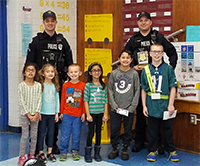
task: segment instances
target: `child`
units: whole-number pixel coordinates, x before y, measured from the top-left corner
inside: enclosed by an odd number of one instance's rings
[[[23,71],[24,81],[18,85],[19,105],[19,107],[21,111],[21,118],[22,134],[20,144],[20,151],[19,155],[20,155],[18,163],[19,166],[22,166],[26,160],[25,153],[27,140],[29,135],[29,125],[31,129],[30,134],[31,139],[30,147],[30,151],[28,155],[28,158],[35,158],[34,154],[35,152],[37,136],[38,124],[38,120],[39,114],[41,107],[41,103],[42,91],[41,84],[35,81],[35,78],[37,74],[37,69],[36,64],[32,63],[26,63],[23,69]]]
[[[88,131],[87,141],[85,149],[85,162],[92,162],[91,152],[92,148],[92,139],[94,135],[94,129],[96,129],[96,142],[94,147],[95,155],[94,153],[94,158],[97,162],[102,161],[102,159],[100,155],[101,143],[101,134],[102,120],[107,122],[108,118],[108,112],[107,87],[105,83],[104,83],[102,79],[103,71],[101,64],[95,62],[95,63],[90,64],[89,68],[88,69],[88,81],[85,86],[84,95],[84,100],[86,112],[86,115],[88,123],[89,133]]]
[[[45,134],[47,129],[48,135],[47,133],[48,140],[47,144],[48,148],[47,157],[50,161],[55,162],[56,160],[55,156],[53,155],[52,150],[54,138],[54,133],[55,123],[58,122],[59,104],[59,88],[58,74],[55,68],[55,67],[50,64],[45,64],[42,68],[39,73],[39,77],[40,82],[42,85],[42,105],[40,113],[39,129],[38,144],[38,148],[39,152],[38,157],[40,159],[45,163],[47,163],[46,157],[45,156],[43,152],[43,147]]]
[[[132,68],[131,69],[130,65],[132,61],[132,55],[130,51],[128,50],[122,50],[119,55],[119,59],[120,65],[118,68],[111,72],[109,79],[109,100],[111,107],[110,115],[111,137],[112,150],[108,156],[109,159],[114,159],[118,156],[119,152],[119,148],[118,146],[120,139],[120,133],[122,118],[123,116],[123,121],[124,131],[122,143],[123,143],[121,158],[123,160],[128,160],[129,158],[129,148],[131,140],[132,133],[132,129],[134,114],[134,110],[135,110],[137,106],[140,93],[140,85],[138,73]]]
[[[150,153],[146,156],[148,161],[156,161],[156,157],[158,153],[157,151],[158,145],[158,135],[159,127],[161,126],[163,127],[164,139],[165,150],[169,153],[169,158],[172,161],[180,161],[176,153],[173,139],[172,124],[172,119],[163,120],[163,111],[169,111],[169,115],[173,114],[175,109],[174,106],[174,100],[176,91],[177,83],[174,71],[172,67],[162,61],[162,58],[164,54],[163,50],[163,46],[158,43],[151,46],[150,51],[150,55],[152,58],[152,64],[147,65],[143,70],[141,76],[141,82],[142,92],[141,90],[143,108],[143,112],[146,117],[148,117],[148,137],[149,145],[148,149]]]
[[[79,65],[75,64],[73,64],[68,67],[68,73],[67,73],[71,80],[63,84],[62,91],[61,102],[60,106],[61,120],[62,120],[61,131],[60,152],[61,151],[60,157],[60,161],[65,161],[67,160],[67,156],[69,144],[69,142],[71,134],[72,134],[72,156],[73,160],[78,160],[80,159],[79,154],[80,132],[81,134],[81,122],[85,122],[85,114],[84,103],[83,99],[85,83],[79,81],[79,77],[80,77],[82,73]]]

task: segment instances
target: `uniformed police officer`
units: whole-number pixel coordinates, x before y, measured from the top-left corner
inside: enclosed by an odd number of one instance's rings
[[[139,32],[135,32],[126,45],[125,48],[131,51],[134,55],[134,60],[133,65],[134,69],[139,72],[140,74],[143,68],[143,64],[146,59],[146,53],[148,58],[148,53],[150,49],[150,46],[154,43],[159,43],[164,47],[164,51],[167,55],[169,58],[170,65],[175,69],[177,62],[178,57],[174,46],[161,34],[155,30],[152,30],[151,25],[152,25],[152,21],[149,13],[145,12],[141,12],[138,16],[138,19],[137,24],[139,28]],[[145,135],[146,131],[146,119],[144,115],[143,114],[143,109],[141,99],[140,97],[139,103],[136,109],[137,110],[136,121],[136,125],[135,130],[136,134],[135,139],[135,143],[132,149],[133,152],[137,152],[141,150],[144,146],[144,144],[146,137]],[[159,149],[159,152],[161,153],[165,152],[161,149]],[[151,61],[152,60],[148,59],[147,63],[150,63]]]
[[[57,34],[55,30],[56,28],[57,22],[56,15],[53,11],[49,10],[43,13],[43,19],[44,31],[43,33],[39,33],[33,38],[29,44],[28,52],[26,62],[33,62],[37,64],[39,70],[41,69],[43,65],[49,63],[55,66],[59,74],[59,76],[60,86],[64,82],[66,78],[65,78],[68,66],[73,63],[72,56],[72,52],[70,47],[67,41],[63,36],[62,34]],[[56,143],[57,141],[58,129],[58,125],[56,125],[55,127],[55,131],[54,144],[53,151],[54,155],[59,153],[59,149]]]

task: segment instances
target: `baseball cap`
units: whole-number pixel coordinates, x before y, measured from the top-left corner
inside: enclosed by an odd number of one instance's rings
[[[138,20],[142,17],[144,16],[151,20],[151,17],[149,13],[145,12],[141,12],[138,16]]]
[[[53,11],[49,10],[43,13],[43,19],[44,21],[47,17],[51,17],[55,19],[56,21],[56,15]]]

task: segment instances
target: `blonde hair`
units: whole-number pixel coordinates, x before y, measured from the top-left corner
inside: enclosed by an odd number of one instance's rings
[[[81,72],[81,67],[76,63],[71,64],[68,68],[68,72],[69,70],[69,68],[72,67],[78,67]]]
[[[45,82],[44,72],[48,67],[52,67],[55,73],[55,75],[53,79],[52,80],[52,81],[55,86],[57,92],[61,91],[60,90],[59,80],[58,73],[56,69],[53,65],[49,64],[45,64],[39,72],[39,82],[41,83],[42,87],[42,92],[44,89],[44,80]]]

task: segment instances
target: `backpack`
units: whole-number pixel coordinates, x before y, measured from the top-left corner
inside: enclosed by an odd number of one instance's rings
[[[46,164],[42,161],[36,158],[34,159],[27,159],[23,165],[24,166],[46,166]]]

